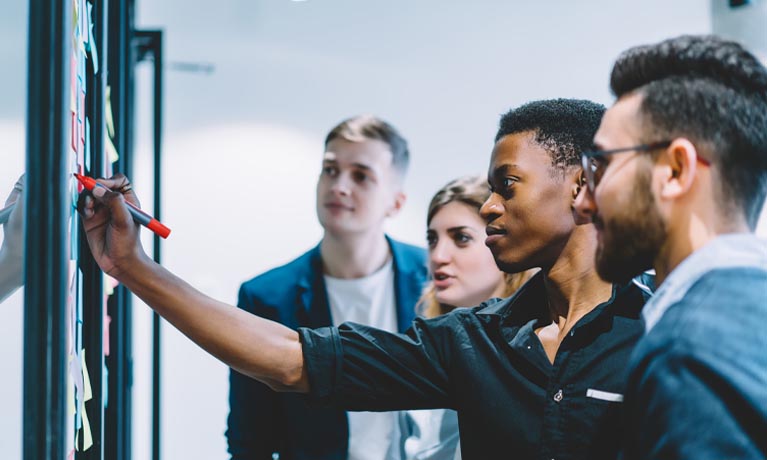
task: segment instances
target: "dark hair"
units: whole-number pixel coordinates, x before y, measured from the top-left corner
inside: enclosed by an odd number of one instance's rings
[[[580,153],[592,147],[594,137],[606,108],[602,105],[588,100],[566,99],[552,99],[531,102],[511,110],[501,117],[499,129],[495,138],[496,142],[507,135],[530,131],[534,133],[534,141],[551,154],[552,165],[562,170],[570,166],[580,165]]]
[[[409,165],[409,152],[407,142],[397,130],[392,125],[381,119],[371,115],[359,115],[345,120],[334,127],[327,135],[325,141],[325,147],[333,140],[339,138],[354,142],[361,142],[365,140],[378,140],[386,143],[390,148],[392,155],[392,165],[402,178],[404,177]]]
[[[631,48],[620,55],[613,68],[611,78],[611,89],[618,98],[635,91],[642,95],[641,105],[643,129],[648,141],[678,137],[688,138],[713,166],[715,174],[720,177],[720,204],[725,212],[732,209],[731,203],[738,205],[753,231],[767,192],[767,69],[750,53],[737,43],[714,36],[681,36],[654,44]]]

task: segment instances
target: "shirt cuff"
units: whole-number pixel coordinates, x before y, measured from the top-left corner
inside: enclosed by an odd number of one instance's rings
[[[298,328],[299,337],[301,342],[305,368],[307,373],[310,386],[309,396],[313,403],[330,403],[334,396],[337,384],[341,377],[342,363],[342,349],[338,329],[334,327],[326,327],[316,329]]]

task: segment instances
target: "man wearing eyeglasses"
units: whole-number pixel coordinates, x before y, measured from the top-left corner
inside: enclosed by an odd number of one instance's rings
[[[593,220],[598,231],[597,270],[603,279],[620,283],[653,266],[660,287],[643,311],[646,331],[629,364],[630,376],[626,396],[624,459],[755,459],[767,456],[767,242],[752,235],[767,192],[767,69],[738,44],[709,36],[683,36],[654,45],[637,47],[624,52],[613,67],[611,86],[618,99],[606,114],[595,137],[596,151],[581,155],[587,185],[576,200],[577,211]]]

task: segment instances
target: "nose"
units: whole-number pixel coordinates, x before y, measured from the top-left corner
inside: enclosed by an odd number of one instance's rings
[[[448,264],[451,260],[451,252],[449,242],[446,238],[442,238],[430,249],[429,256],[432,268],[437,268],[444,265]]]
[[[334,195],[343,196],[348,196],[350,193],[350,181],[346,174],[339,174],[333,181],[331,186],[331,190]]]
[[[485,222],[485,223],[489,223],[498,218],[502,213],[502,206],[500,202],[496,193],[492,193],[483,204],[480,209],[480,215]]]
[[[593,194],[587,186],[582,186],[573,203],[573,207],[575,212],[576,223],[581,224],[589,223],[593,222],[593,219],[597,212],[597,206]]]

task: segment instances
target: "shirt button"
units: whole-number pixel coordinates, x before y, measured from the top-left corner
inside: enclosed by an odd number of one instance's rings
[[[557,402],[561,402],[563,398],[563,393],[561,389],[557,391],[553,397],[554,401]]]

